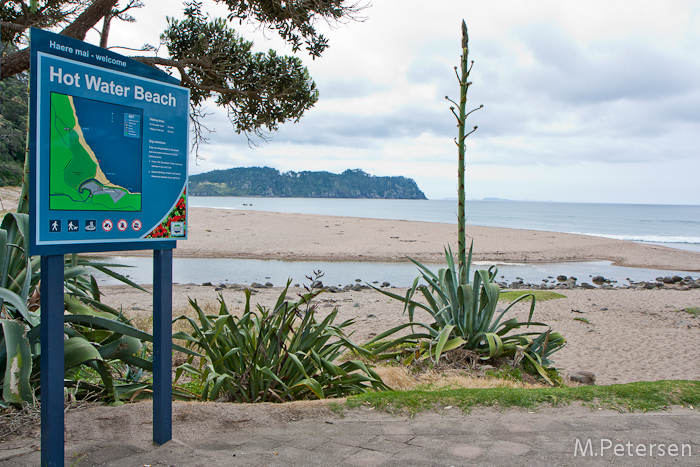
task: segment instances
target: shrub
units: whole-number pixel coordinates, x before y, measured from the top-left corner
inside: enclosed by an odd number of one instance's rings
[[[87,260],[75,255],[65,257],[64,276],[64,302],[65,310],[64,321],[65,385],[76,398],[94,397],[106,402],[149,397],[152,392],[152,383],[148,382],[144,371],[152,371],[150,351],[144,343],[152,341],[151,335],[136,328],[118,311],[100,302],[101,293],[91,270],[100,271],[136,288],[143,289],[110,268],[120,265]],[[29,224],[28,215],[20,213],[5,214],[0,227],[0,387],[2,391],[0,407],[10,404],[33,403],[39,391],[40,375],[40,299],[39,295],[40,257],[28,257],[25,239]],[[177,398],[189,398],[188,394],[175,388],[174,393]]]
[[[175,333],[172,338],[185,340],[188,348],[199,350],[198,363],[193,356],[177,369],[176,382],[185,372],[203,381],[201,399],[208,400],[222,398],[239,402],[279,402],[304,399],[335,397],[375,390],[388,389],[377,374],[363,362],[354,360],[338,364],[334,363],[345,351],[371,357],[370,353],[351,342],[343,330],[354,322],[349,320],[337,325],[333,324],[338,312],[337,308],[319,323],[315,318],[315,307],[310,302],[320,291],[307,290],[296,303],[287,302],[286,297],[291,281],[289,281],[272,309],[257,305],[257,311],[251,311],[250,290],[245,291],[246,298],[244,311],[240,317],[232,315],[221,296],[218,316],[207,316],[194,299],[189,302],[196,312],[199,321],[185,316],[178,318],[190,321],[192,333],[182,332]]]

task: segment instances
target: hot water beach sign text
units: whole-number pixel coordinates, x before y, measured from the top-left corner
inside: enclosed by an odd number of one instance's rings
[[[124,250],[136,243],[148,244],[186,238],[186,203],[189,90],[179,86],[178,80],[158,70],[98,47],[40,30],[32,30],[31,118],[32,190],[31,254],[55,254],[75,251],[75,245],[81,245],[80,251]]]

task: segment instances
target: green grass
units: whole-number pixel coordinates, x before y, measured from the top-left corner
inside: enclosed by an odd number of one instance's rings
[[[681,311],[683,311],[687,313],[691,314],[695,317],[697,317],[700,313],[700,307],[689,307],[682,310],[678,310]]]
[[[523,371],[519,368],[515,368],[509,365],[502,365],[500,367],[485,371],[485,375],[488,376],[499,379],[511,381],[518,381],[520,382],[524,380],[523,375]]]
[[[572,319],[586,324],[591,324],[589,320],[587,318],[583,317],[576,317]]]
[[[371,393],[354,396],[347,399],[346,406],[350,408],[366,405],[391,412],[408,412],[412,414],[448,405],[461,408],[464,412],[479,406],[535,408],[541,406],[550,406],[565,405],[578,402],[593,408],[606,408],[621,411],[655,411],[665,409],[672,405],[693,406],[700,406],[700,381],[673,380],[673,381],[641,382],[617,385],[523,389],[513,388],[473,389],[459,389],[436,391],[394,391]]]
[[[501,292],[499,296],[499,301],[507,301],[511,302],[523,295],[529,294],[533,294],[537,302],[541,302],[554,299],[566,298],[566,296],[555,292],[550,291],[538,290],[520,290],[514,291]]]

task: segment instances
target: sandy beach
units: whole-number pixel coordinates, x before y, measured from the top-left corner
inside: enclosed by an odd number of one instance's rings
[[[566,298],[537,303],[535,318],[549,324],[567,338],[568,345],[554,356],[555,363],[565,375],[580,370],[591,371],[596,375],[598,385],[666,379],[700,379],[700,348],[695,344],[700,336],[700,289],[666,285],[652,290],[614,289],[585,289],[559,290]],[[407,256],[427,263],[443,263],[443,248],[448,245],[456,252],[456,225],[435,223],[200,208],[191,208],[189,216],[189,240],[179,242],[174,254],[179,257],[268,259],[306,261],[407,261]],[[475,260],[499,262],[611,261],[617,265],[657,269],[699,271],[691,277],[700,278],[700,253],[652,245],[587,236],[525,230],[467,226],[467,233],[474,241]],[[363,290],[338,293],[323,293],[317,298],[319,315],[323,316],[337,306],[340,310],[338,320],[355,319],[353,340],[363,342],[381,332],[406,321],[401,304],[375,291]],[[220,293],[231,309],[241,310],[244,296],[239,286],[217,291],[215,286],[174,284],[174,318],[188,311],[188,298],[215,305]],[[104,301],[146,325],[152,310],[151,295],[127,287],[103,286]],[[252,302],[270,306],[279,296],[281,287],[259,289]],[[0,197],[6,210],[15,209],[19,193],[17,187],[0,189]],[[304,289],[292,288],[286,296],[293,301]],[[150,252],[128,252],[123,255],[150,255]],[[393,293],[404,294],[406,289],[392,289]]]
[[[612,289],[560,290],[567,297],[536,304],[536,319],[548,323],[567,338],[569,345],[555,356],[556,365],[566,374],[582,370],[593,372],[599,384],[666,379],[700,379],[700,350],[693,344],[700,336],[700,320],[697,313],[682,311],[700,308],[700,289],[667,286],[652,290]],[[447,224],[292,214],[194,208],[190,214],[189,240],[179,242],[174,254],[183,257],[218,257],[316,261],[406,261],[407,256],[424,262],[443,262],[443,246],[450,245],[456,251],[456,226]],[[540,262],[608,260],[620,265],[660,269],[700,271],[700,253],[602,238],[546,232],[469,226],[467,234],[474,239],[475,258],[483,261]],[[362,343],[379,333],[406,321],[401,304],[375,291],[363,290],[338,293],[323,292],[318,298],[318,311],[322,317],[335,307],[340,309],[338,320],[355,319],[353,339]],[[174,317],[188,311],[188,297],[206,303],[216,304],[220,292],[230,309],[242,310],[244,295],[238,286],[216,291],[216,286],[187,285],[177,284],[174,288]],[[151,309],[150,295],[113,285],[105,288],[107,303],[124,309],[133,318],[148,318]],[[281,287],[257,289],[252,302],[270,306],[279,295]],[[303,289],[289,289],[287,296],[293,300]],[[406,289],[392,289],[393,293],[404,294]],[[641,353],[645,341],[652,344]]]
[[[558,290],[565,298],[536,303],[535,319],[546,323],[567,338],[567,346],[554,355],[555,365],[565,375],[583,370],[595,373],[598,384],[609,384],[670,379],[700,380],[700,348],[695,344],[700,338],[700,315],[682,311],[688,308],[700,306],[700,289],[682,290],[670,289],[666,290],[601,289],[597,290]],[[407,321],[401,303],[373,290],[336,293],[323,292],[316,299],[318,316],[322,318],[335,308],[339,309],[337,323],[350,319],[356,321],[352,328],[354,341],[361,343],[384,331]],[[175,285],[173,297],[174,306],[173,318],[190,313],[188,298],[196,299],[200,305],[217,305],[220,293],[231,312],[242,312],[245,300],[244,292],[231,287],[216,292],[215,287],[188,285]],[[104,301],[113,306],[122,308],[127,316],[135,319],[136,324],[149,322],[152,308],[150,295],[122,286],[110,286],[103,289],[106,295]],[[252,298],[252,304],[272,306],[283,290],[279,287],[260,289]],[[303,288],[291,288],[287,294],[288,299],[296,301]],[[521,306],[512,316],[524,318],[527,310]],[[427,314],[417,314],[417,319],[430,324]],[[390,291],[403,296],[406,289],[397,288]],[[573,319],[585,318],[588,323]]]
[[[651,290],[591,289],[559,290],[567,297],[536,304],[536,319],[547,323],[566,337],[568,345],[554,356],[555,363],[565,375],[580,370],[591,371],[596,375],[598,385],[667,379],[700,379],[700,349],[696,344],[700,335],[700,289],[667,286]],[[330,261],[407,261],[407,256],[427,263],[443,263],[443,248],[448,245],[456,252],[457,225],[420,222],[201,208],[191,208],[189,215],[189,239],[178,243],[174,256],[201,258],[239,258],[305,261]],[[588,236],[523,230],[467,226],[467,235],[474,240],[475,260],[501,262],[610,261],[617,265],[655,269],[698,271],[692,278],[700,278],[700,253],[644,244]],[[339,293],[323,293],[317,298],[319,315],[323,316],[336,307],[340,309],[338,320],[354,319],[354,340],[362,342],[406,320],[401,304],[375,291],[364,290]],[[174,318],[188,311],[188,298],[215,304],[220,293],[231,309],[241,310],[244,296],[240,288],[232,287],[217,291],[213,286],[175,284],[173,288]],[[152,312],[151,295],[127,287],[103,286],[104,301],[146,324]],[[270,306],[279,296],[281,287],[259,289],[252,302]],[[20,190],[11,187],[0,189],[4,210],[15,209]],[[288,298],[294,300],[303,289],[289,289]],[[123,255],[150,255],[150,252],[128,252]],[[406,289],[392,289],[393,293],[404,294]]]
[[[536,303],[535,318],[564,335],[568,344],[552,357],[563,378],[580,371],[593,372],[599,385],[671,379],[700,380],[700,289],[677,283],[647,290],[624,287],[556,290],[565,297]],[[215,465],[269,465],[287,452],[276,437],[319,439],[344,418],[333,418],[325,402],[282,404],[174,404],[174,440],[159,447],[150,442],[151,403],[72,410],[66,413],[66,457],[72,463],[78,455],[94,465],[155,465],[167,461],[173,465],[199,465],[205,457]],[[174,255],[183,257],[342,261],[405,261],[408,256],[424,262],[442,262],[445,245],[456,249],[456,226],[446,224],[192,208],[188,241],[180,241]],[[468,235],[474,239],[475,259],[496,262],[540,262],[608,260],[620,265],[658,269],[700,271],[700,253],[585,236],[509,229],[468,227]],[[373,290],[364,289],[335,293],[323,292],[315,299],[318,319],[338,308],[337,323],[352,319],[351,338],[359,344],[407,320],[401,303]],[[192,313],[189,298],[214,310],[221,296],[233,313],[242,312],[245,301],[243,288],[251,284],[173,284],[173,317]],[[152,295],[127,286],[102,286],[103,302],[123,311],[140,328],[149,329],[152,322]],[[481,410],[450,419],[441,408],[418,416],[442,433],[454,431],[454,425],[473,426],[475,412],[480,420],[492,413],[494,422],[486,422],[487,427],[510,416],[515,427],[531,425],[534,411]],[[37,465],[40,432],[37,425],[8,438],[0,451],[0,465]],[[621,415],[615,412],[615,419],[601,421],[601,412],[578,406],[550,409],[548,420],[573,417],[583,430],[599,430],[600,423],[614,424],[618,434]],[[239,430],[246,430],[255,444],[270,432],[271,445],[260,453],[246,446],[212,447],[212,434],[219,433],[228,440],[241,438]],[[376,417],[372,411],[347,412],[346,418],[359,420],[363,430],[369,428],[368,419],[383,431],[397,416]],[[272,305],[283,291],[280,287],[256,287],[251,304]],[[287,455],[286,465],[300,464],[309,454]],[[286,299],[295,301],[305,289],[298,287],[288,289]],[[323,439],[334,451],[344,443],[340,437]],[[538,434],[537,441],[523,438],[523,449],[542,444]],[[514,309],[511,316],[523,318],[528,311],[522,306]],[[231,464],[232,456],[248,453],[238,464]],[[365,458],[347,465],[374,465]],[[183,320],[174,324],[174,331],[187,329]],[[418,314],[417,319],[430,323],[429,316]],[[687,423],[694,425],[697,419],[693,411]],[[392,292],[403,296],[405,289],[391,288]],[[313,427],[307,433],[301,420]],[[318,428],[321,418],[328,425]],[[122,254],[151,254],[146,251]],[[373,462],[378,453],[372,448]],[[318,465],[332,465],[322,460]]]
[[[212,257],[309,261],[407,261],[407,257],[429,263],[444,262],[444,248],[449,245],[456,252],[457,225],[434,223],[296,214],[199,208],[191,208],[189,215],[188,240],[178,242],[174,256],[203,258]],[[474,240],[474,259],[479,261],[508,262],[544,262],[609,260],[616,265],[671,270],[700,271],[700,252],[690,252],[659,246],[588,236],[526,230],[468,226],[466,234]]]

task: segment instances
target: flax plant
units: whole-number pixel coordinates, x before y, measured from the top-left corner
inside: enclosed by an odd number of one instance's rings
[[[177,319],[188,321],[192,327],[192,332],[177,332],[172,338],[184,340],[188,348],[198,352],[198,358],[191,357],[176,370],[176,381],[185,374],[201,382],[201,398],[205,400],[224,400],[240,402],[281,402],[305,399],[320,399],[370,391],[388,389],[374,370],[361,361],[349,360],[339,364],[335,362],[346,352],[355,353],[368,358],[372,356],[368,351],[352,343],[343,330],[354,323],[350,320],[337,325],[333,324],[338,312],[337,307],[323,321],[317,321],[311,301],[320,291],[309,290],[295,303],[286,301],[289,281],[272,309],[258,305],[256,310],[251,310],[250,289],[245,292],[246,299],[244,311],[240,317],[232,314],[220,295],[219,315],[208,316],[194,299],[189,302],[196,312],[198,320],[184,316]]]

